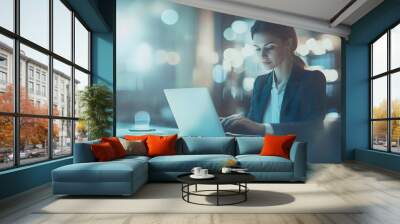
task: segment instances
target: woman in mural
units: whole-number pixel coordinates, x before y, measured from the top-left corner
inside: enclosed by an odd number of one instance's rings
[[[289,27],[261,21],[256,21],[251,30],[251,35],[257,52],[263,65],[270,73],[258,76],[254,83],[253,91],[249,113],[247,117],[237,114],[226,117],[222,119],[222,124],[226,132],[255,135],[263,135],[267,133],[281,134],[298,133],[305,129],[308,130],[316,128],[315,124],[321,124],[325,115],[326,81],[324,76],[321,72],[306,70],[304,62],[295,53],[298,41],[295,31],[292,27]]]

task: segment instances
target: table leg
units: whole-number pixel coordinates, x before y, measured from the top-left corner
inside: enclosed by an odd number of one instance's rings
[[[187,201],[190,202],[189,198],[190,192],[190,184],[188,184],[187,187],[187,192],[188,190],[187,197]]]
[[[247,183],[245,183],[245,201],[247,201],[247,194],[248,190],[247,187]]]
[[[219,184],[217,184],[217,206],[219,206]]]
[[[198,191],[197,184],[195,184],[195,192],[197,192]]]

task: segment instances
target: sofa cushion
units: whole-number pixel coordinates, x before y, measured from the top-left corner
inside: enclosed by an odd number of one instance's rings
[[[291,160],[286,159],[282,157],[272,156],[249,155],[239,155],[235,157],[238,161],[241,168],[247,168],[249,172],[292,172],[293,170],[293,164]]]
[[[149,160],[149,170],[154,172],[155,171],[159,171],[168,172],[172,171],[177,172],[191,172],[192,167],[202,167],[214,172],[218,171],[226,164],[229,159],[235,159],[232,155],[226,155],[207,154],[203,155],[184,155],[164,156],[154,157]]]
[[[126,156],[127,154],[124,148],[119,139],[120,138],[114,137],[104,137],[102,138],[101,139],[102,143],[104,142],[108,142],[112,147],[114,151],[117,158],[121,158]]]
[[[236,137],[237,146],[236,147],[236,155],[253,154],[258,154],[260,153],[264,143],[263,140],[264,140],[263,137]]]
[[[113,146],[108,142],[104,142],[97,144],[93,144],[91,145],[91,149],[96,159],[96,161],[100,161],[101,162],[113,160],[118,158],[114,149],[113,150]]]
[[[53,181],[64,182],[128,182],[132,181],[132,177],[135,172],[147,172],[147,164],[144,160],[138,159],[120,159],[122,160],[117,160],[105,162],[100,162],[80,163],[72,164],[57,168],[52,173],[53,177]]]
[[[233,137],[182,137],[181,141],[179,141],[180,149],[180,154],[194,155],[209,154],[219,154],[234,155],[235,152],[234,139]]]
[[[126,154],[129,155],[138,155],[143,156],[147,155],[147,150],[145,141],[141,140],[127,140],[123,138],[119,138],[120,141],[126,151]]]
[[[80,163],[91,162],[95,162],[96,160],[92,151],[91,150],[91,145],[94,144],[98,144],[102,141],[98,140],[94,140],[92,141],[91,141],[75,143],[74,147],[73,160],[74,163]]]
[[[177,134],[173,135],[165,136],[153,135],[148,136],[146,141],[148,149],[148,156],[155,157],[155,156],[174,155],[176,154],[176,148]]]
[[[292,145],[296,138],[296,136],[294,135],[270,135],[268,134],[264,136],[264,144],[262,149],[260,153],[260,155],[265,156],[277,156],[282,157],[288,159],[290,159],[290,150]]]

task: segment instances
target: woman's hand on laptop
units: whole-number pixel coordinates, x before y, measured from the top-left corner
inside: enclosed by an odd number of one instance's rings
[[[241,134],[260,135],[264,135],[265,133],[265,126],[262,124],[253,121],[239,114],[234,114],[227,117],[221,119],[221,123],[223,127],[226,132],[237,133]]]

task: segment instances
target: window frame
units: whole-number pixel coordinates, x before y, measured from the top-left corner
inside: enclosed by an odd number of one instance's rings
[[[400,72],[400,67],[391,69],[391,33],[392,29],[399,25],[400,25],[400,21],[396,21],[396,22],[386,29],[374,39],[368,43],[369,51],[369,89],[369,148],[370,150],[382,152],[394,154],[400,154],[400,152],[396,152],[392,151],[392,144],[391,127],[392,121],[400,121],[400,117],[392,117],[392,107],[391,93],[392,89],[391,82],[392,76],[399,72]],[[387,103],[386,108],[387,112],[385,118],[373,118],[373,81],[377,79],[382,77],[386,77],[387,93]],[[387,64],[387,68],[385,72],[379,74],[373,75],[373,44],[386,34],[387,36]],[[374,121],[387,121],[386,128],[386,136],[387,134],[386,143],[387,146],[385,151],[374,148],[374,144],[373,143],[374,139],[373,132],[373,125],[372,125]]]
[[[92,86],[91,57],[91,43],[92,31],[75,10],[64,0],[59,0],[67,9],[71,11],[71,16],[70,20],[72,29],[71,32],[71,59],[68,59],[54,52],[53,37],[53,24],[54,19],[53,14],[53,0],[48,0],[49,6],[49,48],[47,49],[20,35],[20,0],[14,0],[13,3],[14,16],[13,21],[14,30],[12,31],[0,26],[0,35],[13,39],[13,62],[11,71],[14,79],[14,108],[13,112],[4,112],[0,111],[0,116],[9,117],[13,118],[13,166],[10,167],[0,168],[0,172],[40,163],[52,160],[57,160],[68,157],[73,156],[75,139],[75,128],[76,122],[80,118],[75,116],[75,107],[71,108],[72,112],[70,116],[59,116],[53,115],[53,58],[71,67],[71,83],[75,83],[75,68],[89,76],[89,81],[88,86]],[[48,56],[49,60],[48,67],[48,84],[46,89],[48,98],[48,105],[49,109],[47,115],[21,113],[20,108],[20,45],[22,44]],[[47,119],[48,125],[48,134],[47,138],[48,146],[48,157],[40,161],[31,163],[21,164],[20,157],[20,119],[25,117],[28,118],[43,118]],[[54,156],[53,136],[53,121],[62,120],[71,121],[72,128],[71,139],[71,154],[60,156]],[[75,63],[75,18],[81,23],[88,32],[88,70]],[[72,106],[75,102],[75,84],[71,88],[72,96]],[[34,80],[36,80],[36,70],[33,70]],[[26,73],[27,81],[30,80],[30,74]],[[41,83],[41,77],[39,77],[39,83]]]

